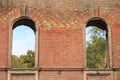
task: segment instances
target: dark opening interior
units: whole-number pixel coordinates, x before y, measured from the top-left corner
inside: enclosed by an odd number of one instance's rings
[[[108,25],[104,22],[106,21],[100,18],[96,17],[95,18],[91,18],[87,23],[86,27],[93,26],[95,26],[103,30],[104,30],[108,31],[107,26]]]
[[[36,32],[35,23],[29,18],[25,17],[21,17],[20,19],[19,17],[19,21],[18,19],[14,24],[12,29],[14,29],[18,26],[20,25],[24,25],[28,26],[35,32]]]

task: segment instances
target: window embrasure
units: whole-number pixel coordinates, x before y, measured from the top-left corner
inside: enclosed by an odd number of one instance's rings
[[[92,18],[87,22],[86,29],[86,46],[85,44],[86,50],[86,67],[89,68],[105,68],[109,66],[109,56],[107,48],[108,48],[108,30],[106,22],[102,19],[97,17],[93,18]]]
[[[36,30],[35,23],[30,19],[26,17],[22,17],[17,20],[15,22],[12,27],[12,48],[11,63],[11,67],[14,68],[34,68],[35,66],[35,38]]]

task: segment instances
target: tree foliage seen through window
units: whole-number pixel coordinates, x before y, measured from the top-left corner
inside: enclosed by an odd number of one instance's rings
[[[15,55],[12,55],[12,68],[34,68],[35,64],[35,55],[34,51],[30,50],[28,50],[26,55],[22,55],[19,57]]]
[[[106,63],[106,56],[105,58],[106,54],[106,46],[107,48],[106,44],[107,46],[106,40],[107,42],[106,37],[106,31],[96,27],[90,26],[92,27],[87,27],[89,28],[88,31],[85,32],[87,32],[86,35],[89,34],[90,34],[90,38],[89,36],[90,39],[87,41],[86,42],[87,46],[86,44],[86,50],[87,64],[87,68],[104,68]]]

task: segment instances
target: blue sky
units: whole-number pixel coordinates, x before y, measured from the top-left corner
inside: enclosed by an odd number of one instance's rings
[[[91,35],[90,30],[93,28],[91,27],[87,27],[85,32],[86,34],[86,41],[90,41],[91,38],[90,38],[92,34]]]
[[[13,31],[13,39],[12,50],[12,54],[19,56],[22,54],[27,54],[25,53],[29,50],[33,50],[34,52],[35,46],[35,35],[33,30],[27,26],[23,25],[19,26],[17,26]]]

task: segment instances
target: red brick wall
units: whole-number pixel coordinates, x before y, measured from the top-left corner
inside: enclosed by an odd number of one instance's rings
[[[59,68],[83,68],[84,66],[84,56],[83,51],[84,53],[83,46],[83,29],[81,28],[72,29],[58,28],[54,28],[50,29],[42,29],[40,30],[39,41],[39,67],[56,68],[56,67]]]
[[[114,71],[113,80],[120,80],[120,71]]]
[[[31,18],[35,22],[37,29],[39,26],[38,43],[38,47],[39,53],[38,66],[43,68],[50,69],[54,69],[54,68],[58,69],[62,68],[63,69],[80,68],[84,68],[85,63],[84,38],[84,34],[83,29],[90,18],[97,17],[103,18],[106,22],[108,26],[108,30],[112,30],[111,31],[110,37],[112,41],[112,46],[108,46],[112,52],[112,57],[110,53],[110,58],[113,63],[112,67],[115,67],[120,68],[120,23],[116,23],[120,21],[120,17],[119,13],[120,9],[120,1],[118,0],[113,1],[111,0],[1,0],[0,3],[0,56],[0,68],[5,68],[6,68],[9,63],[8,62],[8,52],[10,51],[8,47],[10,43],[8,45],[9,37],[9,30],[12,25],[12,22],[16,19],[22,16],[27,16]],[[45,71],[40,71],[39,74],[39,80],[85,80],[86,77],[87,79],[88,80],[120,80],[120,72],[118,71],[114,72],[114,78],[112,79],[107,75],[87,75],[82,72],[84,71],[57,71],[47,70]],[[18,75],[20,74],[14,74],[11,76],[11,80],[35,80],[35,76],[25,73],[27,74]],[[3,71],[0,71],[0,80],[7,80],[7,72],[3,69]],[[110,76],[112,76],[112,73],[110,73]],[[9,26],[7,25],[5,24],[9,24]],[[14,69],[10,69],[11,71]],[[111,68],[111,72],[113,71]],[[81,26],[83,27],[78,27]]]
[[[7,72],[5,71],[1,71],[0,69],[0,80],[7,80]]]
[[[112,27],[112,41],[113,53],[112,51],[113,55],[113,67],[119,67],[120,69],[120,23],[116,23],[118,22],[114,23],[114,25]]]
[[[94,75],[87,75],[87,80],[112,80],[109,75],[104,74],[96,75],[98,74]]]
[[[35,75],[33,74],[12,74],[10,78],[10,80],[36,80],[35,77]]]
[[[78,72],[80,71],[75,72],[77,71],[61,71],[60,73],[56,71],[41,71],[39,76],[39,80],[84,80],[83,77],[83,73],[82,71]]]
[[[0,68],[6,68],[7,67],[8,57],[8,34],[9,36],[8,31],[9,30],[7,26],[3,24],[0,24]]]

